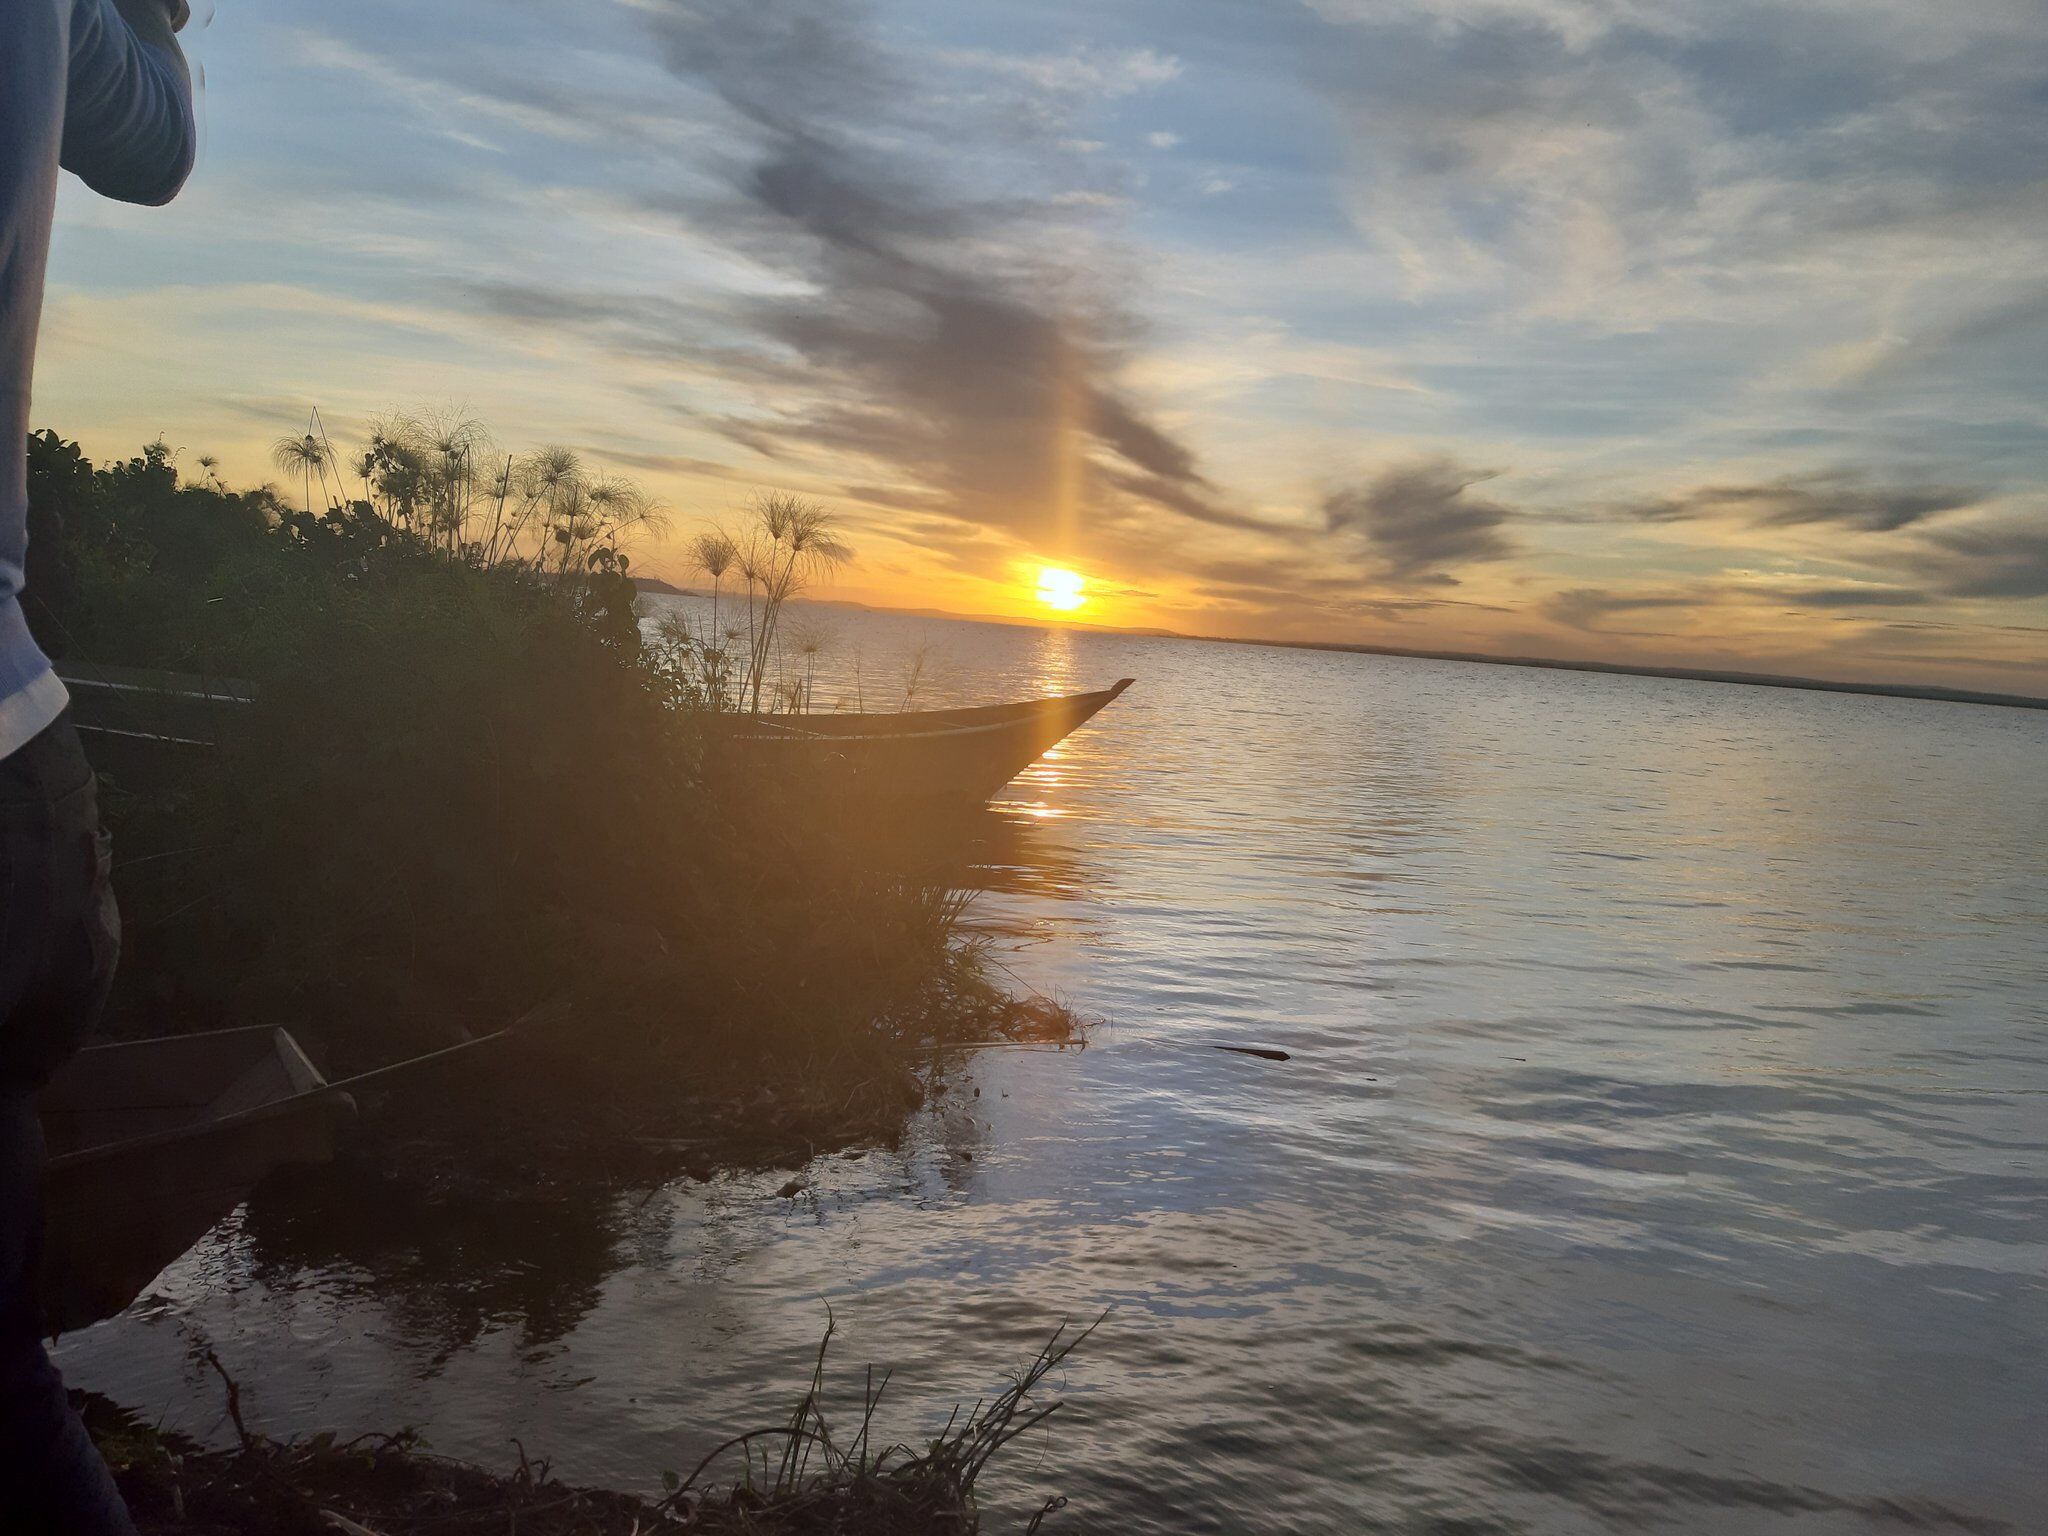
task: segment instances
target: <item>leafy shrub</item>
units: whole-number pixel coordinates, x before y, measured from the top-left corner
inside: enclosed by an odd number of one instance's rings
[[[386,442],[383,469],[369,461],[365,497],[293,508],[273,493],[182,482],[163,446],[100,470],[50,433],[32,443],[32,492],[41,511],[32,621],[59,652],[107,662],[199,669],[251,679],[260,700],[220,747],[177,774],[110,785],[129,941],[116,999],[116,1026],[132,1034],[281,1019],[309,1025],[341,1067],[362,1067],[496,1025],[548,999],[573,1002],[557,1068],[622,1090],[660,1084],[662,1063],[704,1074],[846,1078],[900,1094],[907,1052],[944,1035],[987,1037],[1005,1003],[957,932],[960,907],[946,880],[892,870],[878,842],[773,784],[708,793],[698,773],[702,696],[641,643],[618,526],[577,522],[571,546],[527,534],[558,527],[568,501],[552,451],[558,507],[528,479],[524,535],[507,541],[490,490],[423,491],[417,464]]]

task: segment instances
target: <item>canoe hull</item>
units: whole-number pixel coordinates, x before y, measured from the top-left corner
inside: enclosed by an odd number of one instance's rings
[[[40,1105],[50,1156],[45,1187],[46,1222],[39,1290],[45,1329],[55,1335],[122,1312],[157,1276],[240,1203],[269,1171],[286,1163],[329,1160],[337,1127],[354,1113],[351,1099],[330,1089],[285,1030],[264,1027],[91,1048],[81,1052],[52,1079]]]
[[[712,715],[707,721],[706,768],[711,778],[781,776],[800,778],[810,788],[857,800],[926,804],[979,805],[1122,694],[1133,682],[1127,678],[1102,691],[956,710],[808,715]],[[72,691],[74,717],[98,763],[111,761],[150,775],[203,762],[255,696],[250,684],[237,680],[69,663],[60,671]]]
[[[147,790],[178,785],[190,775],[207,772],[215,760],[218,740],[246,710],[254,696],[252,686],[240,680],[66,660],[55,667],[70,696],[72,721],[97,772],[124,787]]]
[[[981,804],[1119,696],[1132,682],[1125,678],[1108,690],[970,709],[897,713],[735,718],[716,727],[707,752],[713,772],[800,776],[837,793],[865,799],[928,804]]]

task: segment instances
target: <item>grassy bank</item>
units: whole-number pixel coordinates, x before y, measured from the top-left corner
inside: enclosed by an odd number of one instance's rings
[[[952,1418],[918,1447],[878,1439],[877,1423],[889,1378],[866,1372],[858,1420],[835,1426],[822,1401],[830,1325],[809,1386],[786,1416],[733,1435],[686,1473],[663,1472],[667,1495],[658,1500],[564,1484],[519,1446],[517,1466],[500,1473],[432,1454],[411,1430],[339,1441],[330,1435],[280,1443],[252,1429],[243,1418],[237,1385],[221,1371],[236,1447],[212,1452],[181,1436],[166,1436],[105,1399],[82,1397],[79,1406],[144,1536],[293,1536],[335,1532],[409,1536],[451,1531],[533,1536],[974,1536],[982,1527],[975,1490],[982,1475],[1007,1446],[1052,1418],[1064,1404],[1035,1402],[1034,1394],[1093,1330],[1061,1331],[998,1392]],[[1027,1536],[1066,1501],[1052,1497],[1028,1521]]]
[[[707,788],[699,769],[705,710],[733,705],[735,672],[760,696],[771,646],[763,634],[641,639],[627,541],[652,515],[641,494],[553,449],[501,458],[473,428],[389,427],[360,456],[355,494],[324,439],[284,440],[280,460],[304,471],[295,492],[229,490],[202,459],[184,468],[159,444],[124,462],[97,467],[51,433],[31,439],[30,622],[53,655],[239,676],[257,683],[260,701],[230,739],[164,773],[113,775],[105,793],[128,936],[110,1026],[127,1035],[287,1021],[338,1071],[357,1070],[493,1029],[540,1007],[543,1019],[442,1098],[446,1141],[531,1158],[557,1136],[654,1142],[702,1119],[705,1094],[761,1118],[881,1124],[916,1101],[932,1046],[1060,1026],[1057,1017],[1009,998],[961,927],[957,869],[928,837],[910,858],[885,824],[844,816],[786,783]],[[792,524],[786,497],[740,553],[765,581],[791,582],[802,561],[837,547],[815,507]]]

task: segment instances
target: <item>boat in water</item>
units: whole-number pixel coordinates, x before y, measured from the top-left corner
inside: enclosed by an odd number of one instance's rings
[[[286,1029],[258,1026],[84,1048],[69,1060],[44,1088],[38,1104],[47,1148],[46,1221],[39,1289],[45,1329],[54,1334],[80,1328],[123,1311],[159,1273],[230,1212],[277,1166],[330,1160],[336,1130],[355,1116],[354,1099],[323,1076]]]
[[[1126,678],[1103,690],[1026,701],[955,709],[885,713],[715,716],[707,749],[708,766],[715,772],[796,774],[861,799],[978,806],[1125,692],[1135,680]]]
[[[55,1334],[82,1328],[125,1310],[156,1276],[237,1207],[276,1168],[331,1161],[337,1134],[357,1117],[356,1090],[459,1058],[552,1015],[538,1007],[511,1026],[330,1082],[285,1028],[263,1025],[88,1046],[62,1065],[41,1091],[38,1108],[46,1146],[45,1229],[38,1286],[45,1330]]]
[[[1129,689],[1134,680],[1126,678],[1103,690],[966,708],[879,713],[761,714],[706,714],[706,768],[710,776],[776,774],[800,777],[813,786],[854,799],[922,804],[979,805]],[[66,661],[57,670],[71,692],[74,720],[96,760],[148,768],[214,746],[256,699],[254,687],[242,680]]]

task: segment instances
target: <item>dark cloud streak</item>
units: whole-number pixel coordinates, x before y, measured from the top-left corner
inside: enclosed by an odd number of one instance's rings
[[[715,94],[746,125],[754,150],[729,172],[730,202],[722,207],[664,197],[665,210],[726,231],[759,259],[802,281],[805,291],[743,301],[735,318],[772,352],[797,360],[805,377],[759,416],[726,424],[726,436],[777,457],[816,447],[861,456],[950,501],[956,516],[1028,538],[1056,538],[1118,495],[1218,526],[1258,526],[1229,506],[1201,471],[1191,447],[1148,417],[1115,383],[1136,324],[1100,294],[1076,295],[1050,237],[1075,230],[1077,215],[1058,195],[1093,175],[1028,122],[1047,113],[952,107],[938,120],[911,68],[883,45],[866,6],[846,0],[673,0],[649,19],[672,73]],[[999,172],[1002,197],[968,187],[992,182]]]
[[[1888,586],[1848,584],[1848,585],[1800,587],[1769,591],[1766,595],[1773,600],[1802,608],[1846,609],[1924,605],[1931,600],[1929,594],[1916,589]]]
[[[1830,525],[1864,532],[1894,532],[1939,515],[1977,505],[1987,494],[1979,488],[1939,484],[1876,485],[1851,470],[1830,470],[1783,477],[1763,484],[1727,484],[1703,486],[1670,498],[1638,504],[1627,509],[1632,516],[1651,522],[1675,522],[1715,517],[1736,517],[1758,526],[1786,528],[1813,525]]]
[[[1635,613],[1692,609],[1714,601],[1710,595],[1699,593],[1618,592],[1595,588],[1576,588],[1554,594],[1543,605],[1544,614],[1558,624],[1591,633],[1637,635],[1654,632],[1608,630],[1602,622],[1608,618]]]
[[[2006,524],[1945,530],[1932,535],[1929,546],[1931,578],[1949,595],[1966,598],[2025,599],[2048,596],[2048,524],[2036,522],[2029,524]]]
[[[1429,460],[1388,469],[1366,485],[1336,489],[1325,497],[1323,509],[1330,531],[1359,534],[1377,559],[1383,579],[1393,585],[1455,585],[1452,567],[1503,559],[1513,553],[1513,546],[1501,530],[1514,514],[1505,505],[1469,493],[1474,485],[1494,476],[1491,471],[1475,471],[1448,460]]]

